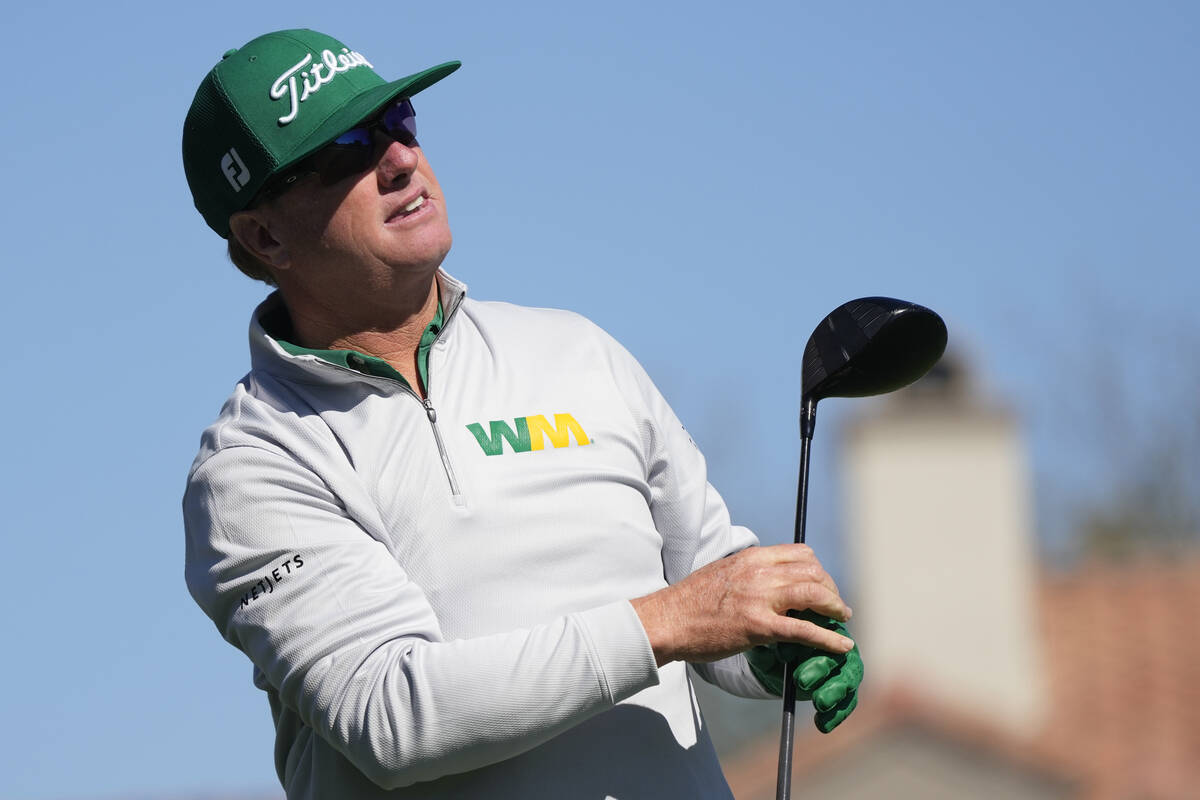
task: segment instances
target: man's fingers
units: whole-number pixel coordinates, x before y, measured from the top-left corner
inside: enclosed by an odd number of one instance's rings
[[[837,585],[821,564],[810,547],[803,544],[782,544],[757,549],[764,552],[758,557],[766,559],[766,563],[784,566],[791,582],[814,582],[822,584],[835,594],[839,592]]]
[[[812,702],[818,711],[831,711],[845,704],[848,697],[856,692],[863,678],[863,663],[859,652],[857,648],[838,658],[837,669],[815,687],[811,693]],[[813,668],[812,674],[816,674],[819,668]],[[804,663],[798,673],[810,662]]]
[[[829,733],[847,718],[857,705],[858,693],[851,693],[848,698],[831,710],[817,712],[814,718],[816,728],[823,733]]]
[[[793,642],[808,645],[817,649],[835,654],[848,653],[854,646],[853,640],[805,619],[798,619],[791,617],[779,616],[779,633],[776,638],[781,642]]]
[[[776,563],[816,560],[815,554],[810,545],[797,543],[786,543],[760,547],[759,552]]]
[[[832,578],[819,563],[814,562],[810,563],[798,563],[786,565],[784,574],[787,583],[799,585],[806,584],[815,584],[821,586],[834,595],[839,595],[838,587]]]
[[[786,586],[782,589],[779,597],[783,605],[782,609],[801,609],[811,611],[822,617],[830,617],[842,622],[847,622],[851,616],[851,610],[838,594],[819,584],[813,583],[803,583]]]
[[[815,708],[819,711],[825,712],[833,710],[855,691],[855,685],[845,677],[839,674],[830,678],[812,693],[812,701]]]
[[[793,674],[798,688],[804,691],[812,691],[830,676],[838,666],[838,661],[832,657],[824,655],[818,655],[807,659],[798,665]]]
[[[840,671],[856,687],[862,682],[864,675],[864,667],[860,652],[857,648],[846,654],[845,662]]]

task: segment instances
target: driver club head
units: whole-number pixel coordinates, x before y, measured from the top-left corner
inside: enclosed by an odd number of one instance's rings
[[[826,397],[858,397],[882,394],[902,388],[923,376],[941,358],[947,343],[947,330],[941,318],[929,309],[913,303],[885,297],[866,297],[847,302],[835,309],[814,329],[805,347],[802,367],[801,454],[798,486],[795,543],[805,543],[805,533],[810,445],[814,428],[817,401]],[[794,737],[795,683],[785,679],[783,724],[781,731],[779,764],[776,800],[790,799],[792,753]],[[784,676],[790,675],[798,664],[790,662],[782,668]]]
[[[804,349],[802,375],[802,400],[815,402],[826,397],[863,397],[891,392],[913,383],[927,372],[943,354],[947,341],[947,328],[938,314],[918,304],[886,297],[866,297],[844,303],[824,318],[813,331]]]

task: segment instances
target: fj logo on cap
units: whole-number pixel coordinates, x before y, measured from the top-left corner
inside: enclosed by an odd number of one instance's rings
[[[239,192],[250,181],[250,173],[235,148],[231,148],[222,158],[220,164],[222,172],[235,192]]]
[[[304,58],[277,78],[270,88],[270,96],[273,100],[290,99],[290,109],[288,113],[277,120],[281,126],[289,124],[297,116],[300,104],[339,74],[359,66],[374,67],[361,54],[343,47],[341,53],[335,54],[327,49],[322,52],[320,60],[314,63],[314,57],[312,53],[307,54]],[[297,72],[303,82],[302,92],[298,92]],[[304,68],[312,64],[308,70]]]

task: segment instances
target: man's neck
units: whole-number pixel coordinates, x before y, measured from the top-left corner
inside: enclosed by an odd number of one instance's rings
[[[411,387],[423,398],[426,391],[419,378],[417,352],[422,335],[436,314],[439,300],[438,280],[435,275],[424,289],[408,294],[414,301],[385,310],[361,308],[349,313],[340,313],[323,305],[294,301],[285,294],[296,343],[311,349],[339,349],[352,350],[385,360],[406,379]]]

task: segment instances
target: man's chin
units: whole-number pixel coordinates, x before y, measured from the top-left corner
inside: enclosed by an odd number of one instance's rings
[[[414,271],[420,271],[424,268],[433,271],[441,264],[451,249],[452,237],[447,227],[440,230],[432,229],[409,233],[399,242],[394,242],[395,248],[384,258],[399,268],[406,267]]]

